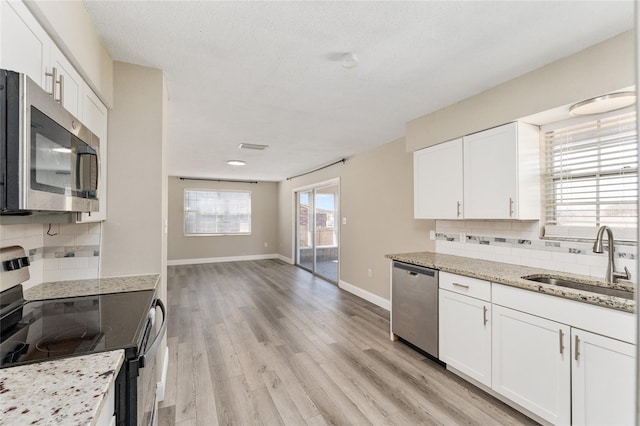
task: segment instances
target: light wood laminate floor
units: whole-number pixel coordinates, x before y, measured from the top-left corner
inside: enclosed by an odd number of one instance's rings
[[[170,358],[165,400],[159,404],[159,425],[280,425],[369,425],[388,425],[535,424],[527,418],[447,371],[443,367],[400,342],[389,341],[389,313],[301,269],[276,260],[252,261],[168,267],[168,343]]]

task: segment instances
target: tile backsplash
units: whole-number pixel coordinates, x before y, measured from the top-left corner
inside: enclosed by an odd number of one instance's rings
[[[0,247],[16,245],[22,246],[30,258],[31,264],[29,268],[31,277],[23,286],[27,289],[43,282],[98,278],[99,274],[100,244],[101,227],[100,223],[90,223],[86,224],[22,224],[0,225]]]
[[[485,221],[477,220],[459,221],[437,220],[435,232],[430,236],[435,240],[436,252],[441,253],[521,265],[604,278],[608,260],[608,253],[598,254],[592,252],[592,243],[563,241],[545,240],[539,238],[539,221]],[[616,269],[621,270],[626,266],[631,272],[633,281],[638,282],[635,276],[637,257],[637,247],[633,245],[616,244],[615,251]]]

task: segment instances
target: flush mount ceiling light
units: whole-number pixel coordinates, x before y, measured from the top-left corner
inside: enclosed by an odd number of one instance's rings
[[[600,96],[576,103],[570,107],[569,111],[572,116],[587,115],[597,114],[609,112],[621,109],[630,106],[636,102],[636,96],[635,92],[619,92]]]
[[[341,58],[341,64],[343,68],[348,68],[346,69],[354,68],[358,66],[358,62],[357,58],[353,53],[349,52],[344,54],[343,54]]]
[[[234,166],[243,166],[246,164],[245,161],[239,160],[229,160],[228,159],[227,164]]]
[[[240,149],[260,150],[264,150],[269,147],[268,146],[268,145],[255,144],[245,143],[240,143],[239,146]]]

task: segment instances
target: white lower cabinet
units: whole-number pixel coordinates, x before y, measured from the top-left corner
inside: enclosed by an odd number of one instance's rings
[[[492,374],[492,389],[545,420],[555,424],[571,424],[571,363],[570,327],[559,323],[496,305],[493,307]]]
[[[635,345],[605,337],[578,329],[571,330],[572,359],[571,377],[572,383],[572,419],[574,425],[635,425],[634,415],[635,405]]]
[[[451,367],[487,386],[491,387],[491,303],[486,301],[440,289],[439,294],[439,349],[440,359]]]

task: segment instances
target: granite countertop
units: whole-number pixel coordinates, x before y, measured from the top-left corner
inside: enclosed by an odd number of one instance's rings
[[[0,425],[95,425],[105,401],[105,397],[124,360],[124,350],[112,351],[0,369]]]
[[[29,300],[51,299],[101,294],[103,294],[155,289],[159,281],[160,274],[151,274],[149,275],[142,275],[119,277],[77,280],[50,282],[41,283],[24,291],[24,299]]]
[[[414,253],[388,254],[387,258],[398,261],[480,279],[542,293],[628,312],[635,312],[635,300],[595,293],[522,279],[521,276],[535,275],[545,277],[560,277],[586,284],[603,287],[608,287],[633,292],[635,287],[631,282],[624,281],[614,284],[609,284],[602,280],[597,280],[592,277],[536,268],[457,256],[441,254],[430,252],[416,252]]]

